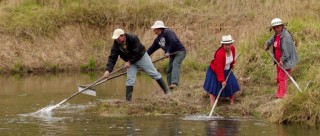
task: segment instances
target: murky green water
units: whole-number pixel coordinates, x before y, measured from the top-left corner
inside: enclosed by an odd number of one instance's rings
[[[84,112],[85,108],[93,104],[100,99],[111,98],[124,99],[125,95],[125,77],[121,77],[106,83],[96,88],[98,96],[94,97],[81,94],[60,107],[54,110],[50,116],[31,116],[30,114],[50,104],[55,104],[75,93],[78,85],[88,84],[98,79],[101,74],[94,76],[90,76],[86,74],[59,74],[55,75],[50,74],[46,75],[30,75],[21,77],[17,76],[0,76],[1,89],[0,92],[0,135],[21,135],[25,136],[46,135],[57,135],[61,136],[70,135],[79,136],[83,135],[87,136],[106,135],[147,135],[145,136],[168,135],[188,135],[193,136],[200,135],[209,135],[230,136],[234,135],[261,136],[315,136],[320,135],[320,130],[312,128],[307,128],[303,126],[290,126],[271,124],[264,121],[243,119],[227,119],[211,121],[201,121],[183,120],[184,116],[174,116],[140,117],[102,117],[98,115]],[[143,74],[137,77],[133,97],[154,91],[153,87],[158,87],[155,82]]]

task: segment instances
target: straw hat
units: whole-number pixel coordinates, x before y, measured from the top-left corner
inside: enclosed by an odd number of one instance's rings
[[[234,40],[233,40],[231,35],[223,35],[222,38],[223,39],[219,42],[222,44],[230,44],[234,42]]]
[[[126,33],[122,30],[123,29],[118,28],[120,29],[116,29],[113,34],[112,39],[117,39],[122,35]]]
[[[272,19],[270,28],[274,27],[275,26],[281,25],[285,25],[288,23],[281,22],[283,21],[279,18],[275,18],[273,19]]]
[[[159,20],[155,22],[153,26],[151,26],[152,29],[163,28],[168,28],[165,26],[164,25],[163,21],[159,21]]]

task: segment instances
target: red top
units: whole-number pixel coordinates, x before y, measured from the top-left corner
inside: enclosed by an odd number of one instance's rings
[[[279,62],[282,55],[281,48],[280,40],[281,34],[277,34],[279,35],[276,35],[274,43],[274,46],[273,44],[275,51],[275,57],[278,62]]]
[[[210,68],[215,72],[217,76],[217,80],[220,82],[221,82],[225,81],[224,70],[224,68],[226,64],[226,54],[224,49],[222,48],[224,47],[220,47],[216,52],[214,56],[214,60],[210,62]],[[234,62],[235,64],[235,47],[233,45],[229,45],[231,46],[231,50],[233,57],[233,61],[230,66],[232,69]]]

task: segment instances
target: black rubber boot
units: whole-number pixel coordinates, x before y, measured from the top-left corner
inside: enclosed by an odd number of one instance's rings
[[[133,86],[126,86],[126,101],[131,101],[133,90]]]
[[[161,78],[157,80],[156,80],[159,85],[163,90],[165,94],[171,95],[171,93],[168,89],[168,88],[162,78]]]

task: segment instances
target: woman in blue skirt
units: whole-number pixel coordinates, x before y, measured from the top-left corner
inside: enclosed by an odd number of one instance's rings
[[[233,68],[235,61],[235,57],[236,53],[235,48],[233,44],[234,40],[232,39],[231,35],[226,35],[222,36],[222,40],[219,42],[222,44],[220,48],[215,52],[214,58],[211,62],[209,67],[207,71],[205,81],[203,86],[204,90],[208,92],[210,95],[210,103],[212,107],[214,103],[216,98],[223,85],[225,87],[222,91],[220,96],[223,97],[229,97],[230,101],[230,105],[234,103],[234,93],[235,93],[240,90],[240,88],[235,76],[231,70]],[[226,80],[227,76],[230,71],[231,71],[231,73],[227,81]]]

